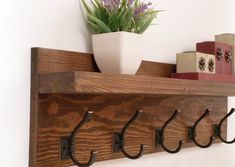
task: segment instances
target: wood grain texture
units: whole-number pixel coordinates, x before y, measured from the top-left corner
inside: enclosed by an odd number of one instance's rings
[[[95,62],[95,60],[93,54],[77,52],[68,51],[52,49],[45,48],[41,48],[35,47],[37,48],[32,48],[32,52],[36,53],[32,56],[37,57],[38,61],[37,59],[38,65],[37,63],[38,74],[53,73],[61,72],[80,71],[99,72],[99,70]],[[154,62],[146,61],[142,61],[142,63],[140,66],[136,75],[140,75],[158,77],[170,77],[170,74],[176,72],[176,66],[172,64]]]
[[[185,96],[169,96],[163,95],[159,96],[145,95],[146,96],[121,95],[40,95],[39,110],[38,148],[37,155],[37,167],[66,167],[72,164],[70,160],[60,160],[60,147],[59,145],[61,136],[68,136],[76,125],[79,123],[87,110],[95,111],[94,119],[83,126],[81,132],[77,135],[76,154],[81,163],[88,160],[90,150],[95,150],[99,152],[97,156],[97,161],[109,160],[112,159],[123,158],[122,153],[112,153],[112,134],[115,132],[120,132],[124,125],[133,115],[137,109],[143,109],[144,113],[130,127],[127,131],[126,140],[126,149],[131,154],[135,154],[138,152],[140,143],[148,146],[143,153],[148,154],[163,151],[159,145],[155,149],[154,140],[154,129],[162,126],[169,117],[173,114],[174,110],[179,108],[183,110],[176,119],[167,127],[165,135],[165,145],[171,149],[176,148],[179,139],[184,141],[183,148],[192,147],[196,146],[189,140],[187,131],[188,127],[193,125],[196,120],[204,113],[206,108],[212,108],[212,113],[199,124],[197,131],[197,139],[201,144],[206,144],[209,138],[212,134],[212,129],[213,125],[219,123],[220,119],[226,114],[227,108],[226,106],[227,102],[227,97]],[[226,137],[226,122],[223,126],[223,137]]]
[[[29,161],[29,166],[32,167],[36,167],[37,155],[37,150],[38,128],[38,72],[37,65],[38,63],[37,50],[32,49],[31,52],[32,52],[31,61],[31,91],[30,110],[30,141],[29,148],[30,146],[29,153],[30,156]]]
[[[137,75],[149,76],[154,77],[164,77],[169,78],[171,73],[175,73],[176,71],[176,65],[172,64],[163,63],[147,61],[142,61],[142,62],[136,74]]]
[[[38,70],[38,74],[47,73],[59,72],[78,71],[82,71],[99,72],[98,68],[95,62],[94,58],[92,54],[77,52],[59,50],[42,48],[33,48],[32,50],[36,53],[38,54],[33,56],[37,56],[38,62],[37,66]]]
[[[71,160],[60,160],[60,141],[61,137],[69,135],[75,127],[81,120],[87,110],[91,110],[95,112],[94,119],[83,126],[77,137],[75,153],[81,162],[86,162],[89,157],[89,150],[98,150],[97,161],[109,160],[123,157],[122,153],[112,153],[112,136],[114,132],[120,132],[124,125],[131,117],[137,109],[142,109],[145,111],[138,120],[129,127],[126,136],[126,149],[131,154],[137,153],[140,144],[145,144],[148,146],[143,153],[148,154],[163,151],[159,145],[155,149],[154,133],[154,129],[162,126],[165,122],[173,113],[175,109],[181,109],[182,111],[176,119],[167,128],[165,135],[165,145],[173,150],[177,145],[179,140],[184,140],[183,148],[192,147],[196,147],[188,138],[188,126],[192,126],[195,121],[203,114],[206,108],[213,108],[210,116],[203,120],[198,127],[197,134],[197,140],[204,145],[212,134],[212,125],[218,123],[223,116],[227,114],[227,94],[233,94],[233,85],[216,83],[214,84],[203,82],[169,79],[155,77],[168,77],[171,72],[175,70],[175,65],[149,62],[144,61],[137,73],[138,76],[131,76],[125,75],[119,76],[115,76],[100,74],[98,69],[91,54],[80,53],[50,49],[38,48],[32,48],[32,55],[31,82],[31,115],[29,167],[68,167],[72,165]],[[225,121],[222,127],[223,132],[222,136],[226,138],[227,121]]]
[[[218,96],[235,96],[235,84],[225,83],[221,83],[205,81],[198,81],[177,79],[156,77],[137,76],[131,75],[113,75],[97,73],[85,72],[69,72],[67,73],[44,74],[39,76],[39,92],[44,94],[51,93],[56,93],[67,94],[65,93],[82,94],[88,93],[95,94],[134,94],[164,94],[187,95],[195,95]]]

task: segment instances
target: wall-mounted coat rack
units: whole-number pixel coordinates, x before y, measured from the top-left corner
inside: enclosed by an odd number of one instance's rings
[[[235,138],[231,141],[227,139],[227,119],[235,112],[234,108],[227,114],[227,96],[231,96],[235,95],[235,84],[218,83],[214,82],[196,81],[172,79],[168,78],[170,74],[175,71],[175,65],[143,61],[137,75],[111,75],[99,73],[98,69],[91,54],[73,52],[39,48],[32,48],[31,106],[30,163],[29,167],[68,167],[72,165],[76,165],[82,167],[87,167],[98,161],[108,160],[122,158],[137,159],[144,155],[162,151],[166,151],[169,153],[178,153],[181,149],[197,146],[201,148],[207,148],[211,146],[215,143],[222,143],[231,144],[235,142]]]

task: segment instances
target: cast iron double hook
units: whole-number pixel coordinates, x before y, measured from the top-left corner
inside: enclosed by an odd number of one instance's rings
[[[235,137],[232,141],[228,141],[224,139],[223,138],[221,134],[222,134],[222,130],[221,129],[223,122],[235,112],[235,110],[233,107],[230,112],[222,119],[218,125],[215,125],[215,133],[216,137],[219,137],[221,141],[227,144],[231,144],[235,143]]]
[[[74,164],[80,167],[88,167],[92,165],[95,161],[96,160],[96,156],[97,152],[91,151],[90,154],[90,158],[88,162],[86,163],[80,163],[75,157],[75,138],[77,134],[81,128],[85,123],[90,121],[93,116],[94,112],[92,111],[87,111],[85,115],[81,121],[76,127],[73,131],[71,135],[67,138],[63,138],[62,141],[61,147],[62,157],[68,157],[72,160]]]
[[[199,123],[207,116],[208,116],[211,110],[212,109],[207,109],[203,115],[195,122],[194,126],[189,128],[189,136],[190,140],[191,140],[199,147],[203,148],[207,148],[211,146],[213,144],[214,138],[215,137],[211,136],[209,141],[208,144],[204,145],[201,145],[201,144],[197,142],[196,137],[196,130]]]
[[[96,160],[96,156],[97,152],[91,151],[90,152],[90,158],[88,162],[86,163],[80,163],[75,157],[75,139],[82,126],[86,123],[90,121],[93,116],[94,112],[90,111],[88,111],[85,115],[81,121],[75,128],[69,137],[63,138],[62,137],[61,144],[61,155],[62,159],[69,157],[75,165],[79,166],[80,167],[88,167],[92,165]],[[193,126],[189,128],[189,138],[199,147],[203,148],[207,148],[211,146],[214,140],[214,138],[217,137],[221,139],[221,141],[227,144],[231,144],[235,143],[235,137],[232,141],[228,141],[222,138],[222,125],[226,119],[228,119],[235,111],[233,107],[230,112],[227,115],[223,117],[218,125],[215,125],[215,133],[214,135],[215,137],[211,136],[209,141],[207,145],[203,145],[197,142],[196,137],[196,130],[199,123],[207,116],[208,116],[211,111],[211,109],[207,109],[203,115],[197,120]],[[140,146],[140,150],[138,154],[136,155],[130,155],[126,152],[125,147],[125,135],[126,131],[131,124],[138,118],[143,111],[141,110],[137,110],[133,117],[127,122],[120,133],[116,133],[114,134],[113,147],[114,152],[117,152],[122,151],[122,152],[127,158],[132,159],[136,159],[140,158],[143,154],[144,150],[144,146],[142,143]],[[177,116],[180,112],[180,110],[176,110],[172,116],[168,119],[162,127],[161,129],[156,129],[156,137],[155,135],[156,145],[160,144],[163,149],[169,153],[178,153],[181,149],[183,142],[184,141],[180,140],[178,146],[175,150],[171,150],[167,148],[164,144],[164,133],[166,128]]]
[[[176,110],[172,116],[171,116],[169,120],[167,120],[161,129],[156,129],[156,134],[155,138],[156,142],[156,146],[158,144],[160,144],[163,149],[167,152],[172,154],[177,153],[181,150],[181,145],[182,147],[183,142],[184,141],[180,140],[178,146],[175,150],[171,150],[167,148],[164,144],[164,133],[166,128],[170,122],[176,118],[179,112],[181,112],[181,110]]]
[[[115,133],[114,136],[113,151],[116,152],[122,151],[122,152],[127,158],[132,159],[134,160],[140,158],[143,154],[144,150],[144,146],[142,143],[140,146],[140,150],[138,154],[133,156],[134,155],[130,155],[126,152],[124,146],[125,148],[125,134],[127,129],[139,116],[143,111],[141,110],[137,110],[134,116],[129,120],[120,133]]]

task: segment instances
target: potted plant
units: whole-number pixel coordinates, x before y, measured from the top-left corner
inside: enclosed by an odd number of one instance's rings
[[[93,51],[96,62],[101,72],[105,73],[118,74],[135,74],[139,67],[142,61],[143,50],[143,46],[142,35],[156,17],[159,10],[155,10],[151,7],[152,3],[141,2],[140,0],[92,0],[88,1],[86,0],[82,0],[82,3],[86,12],[88,26],[89,26],[93,34],[92,37]]]

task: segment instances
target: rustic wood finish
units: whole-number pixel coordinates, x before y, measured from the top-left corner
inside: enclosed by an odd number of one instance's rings
[[[30,154],[29,162],[29,166],[32,167],[36,167],[37,155],[36,157],[37,151],[37,147],[38,131],[38,71],[37,66],[38,62],[37,57],[37,50],[33,49],[32,48],[31,67],[31,95],[30,114],[30,145],[29,156]]]
[[[213,133],[213,125],[219,123],[220,119],[227,113],[227,96],[232,89],[226,90],[227,84],[221,84],[209,85],[205,82],[201,82],[183,81],[177,84],[178,80],[163,78],[145,77],[149,76],[167,77],[175,69],[175,65],[165,65],[165,72],[160,70],[155,70],[156,74],[152,73],[146,74],[151,70],[143,64],[149,64],[143,61],[142,66],[137,74],[146,76],[114,76],[97,73],[98,69],[91,54],[62,51],[38,48],[33,48],[32,54],[31,105],[30,154],[30,167],[68,167],[72,165],[71,160],[60,160],[60,141],[61,137],[68,136],[79,122],[80,122],[86,111],[91,110],[95,112],[94,117],[91,122],[84,125],[77,136],[76,155],[81,162],[86,162],[89,157],[89,150],[98,150],[97,161],[109,160],[114,159],[123,158],[122,153],[112,153],[112,134],[121,130],[137,109],[143,109],[144,113],[129,128],[126,135],[126,149],[131,154],[138,153],[140,144],[145,144],[148,146],[143,153],[148,154],[163,151],[159,145],[155,149],[154,133],[154,129],[159,128],[165,123],[177,108],[183,110],[179,115],[167,128],[165,135],[165,143],[170,149],[174,149],[177,145],[179,140],[184,140],[183,148],[192,147],[196,147],[188,138],[188,127],[193,125],[196,120],[203,114],[206,108],[212,108],[212,113],[199,124],[197,132],[197,140],[203,144],[207,143],[209,138]],[[226,139],[227,127],[227,122],[225,122],[222,127],[223,132],[222,136]],[[158,65],[164,68],[164,64],[155,63],[155,66],[150,62],[153,69],[158,69]],[[72,72],[74,71],[90,71],[88,72]],[[216,140],[217,144],[222,141]]]
[[[76,52],[59,50],[42,48],[32,48],[32,52],[35,57],[37,55],[38,61],[37,59],[37,64],[38,74],[52,73],[61,72],[82,71],[96,72],[100,72],[95,62],[94,58],[92,54]],[[176,71],[176,66],[171,64],[161,63],[152,62],[148,61],[143,61],[137,73],[137,75],[151,76],[158,77],[169,77],[171,73],[177,72]]]
[[[97,73],[85,72],[67,72],[65,73],[55,73],[51,74],[39,75],[39,92],[44,94],[51,93],[65,93],[82,94],[87,93],[96,94],[113,93],[118,94],[122,93],[135,94],[164,94],[187,95],[196,95],[219,96],[231,96],[235,95],[235,84],[204,81],[198,81],[177,79],[157,77],[136,76],[132,75],[113,75]]]
[[[176,65],[164,63],[160,63],[147,61],[143,61],[138,70],[136,74],[137,75],[149,76],[154,77],[168,77],[166,78],[170,77],[171,72],[172,73],[175,73],[176,71]]]
[[[126,147],[129,153],[135,155],[139,150],[139,144],[145,144],[148,146],[145,150],[145,154],[163,151],[160,146],[155,149],[154,140],[154,129],[162,127],[165,122],[173,113],[175,109],[179,108],[183,110],[179,115],[176,120],[171,123],[167,128],[165,136],[166,140],[166,145],[173,150],[178,144],[178,140],[184,140],[183,148],[195,146],[192,142],[188,141],[187,131],[187,127],[192,126],[197,119],[202,115],[207,107],[213,108],[211,115],[202,122],[197,131],[198,141],[205,145],[212,134],[212,126],[220,121],[227,111],[226,106],[227,99],[219,97],[179,96],[150,96],[110,95],[40,95],[39,110],[39,117],[37,167],[63,167],[71,165],[71,160],[60,160],[60,151],[59,149],[60,137],[70,135],[71,132],[81,120],[84,115],[86,110],[90,110],[95,111],[94,119],[90,122],[84,125],[77,137],[77,147],[76,151],[78,159],[84,163],[89,159],[89,150],[95,150],[99,152],[97,156],[98,161],[123,158],[122,153],[112,153],[112,134],[115,132],[120,132],[124,125],[133,115],[137,109],[143,109],[144,113],[140,117],[128,130],[126,137]],[[224,124],[222,129],[226,132],[226,124]],[[223,133],[224,138],[227,134]]]
[[[80,71],[82,71],[99,72],[98,68],[96,65],[94,58],[91,54],[76,52],[50,49],[38,48],[33,48],[32,51],[37,54],[37,59],[38,57],[37,64],[38,74],[48,73],[59,72]],[[36,56],[35,53],[34,56]]]

